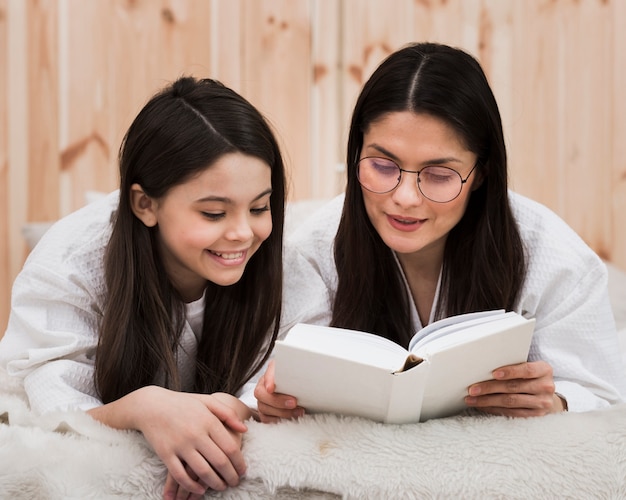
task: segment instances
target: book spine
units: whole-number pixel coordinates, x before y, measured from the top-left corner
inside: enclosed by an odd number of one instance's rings
[[[419,422],[422,403],[429,366],[428,360],[426,360],[421,363],[413,367],[408,370],[391,374],[392,379],[388,410],[385,419],[385,423],[398,424]]]

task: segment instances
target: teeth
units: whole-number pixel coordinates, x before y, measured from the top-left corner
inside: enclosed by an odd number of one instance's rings
[[[212,252],[214,254],[221,257],[226,260],[235,259],[241,258],[243,256],[243,252],[230,253],[226,253]]]

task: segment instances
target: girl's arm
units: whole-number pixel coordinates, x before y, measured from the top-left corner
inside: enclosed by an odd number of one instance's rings
[[[221,393],[208,395],[176,392],[155,386],[149,386],[137,390],[113,402],[87,411],[92,417],[111,427],[119,429],[133,429],[141,432],[167,467],[168,471],[165,494],[169,495],[180,487],[193,494],[203,494],[207,488],[221,490],[237,485],[246,468],[241,449],[241,434],[247,430],[243,420],[248,419],[251,413],[236,397]]]

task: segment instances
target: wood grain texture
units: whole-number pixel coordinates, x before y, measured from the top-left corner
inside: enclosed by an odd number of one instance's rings
[[[290,174],[290,199],[327,198],[343,190],[346,139],[351,110],[362,84],[386,55],[409,42],[427,40],[443,42],[466,49],[481,60],[500,106],[509,156],[511,187],[549,206],[565,219],[599,254],[626,270],[626,100],[622,95],[626,85],[626,3],[619,0],[251,0],[0,0],[0,233],[0,336],[8,318],[10,287],[28,252],[20,231],[23,223],[56,219],[85,204],[85,190],[115,190],[118,181],[117,152],[125,130],[146,100],[166,83],[183,74],[217,78],[244,95],[268,117],[277,132]]]
[[[0,330],[0,338],[3,334],[5,323],[9,313],[11,276],[10,249],[8,243],[10,239],[9,225],[10,221],[9,190],[8,127],[8,78],[4,77],[8,72],[8,57],[7,0],[0,0]]]

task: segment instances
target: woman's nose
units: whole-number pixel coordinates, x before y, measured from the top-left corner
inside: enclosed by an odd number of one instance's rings
[[[400,183],[392,193],[392,197],[395,202],[402,206],[409,206],[421,204],[423,200],[423,196],[418,185],[418,172],[410,172],[403,171]]]

